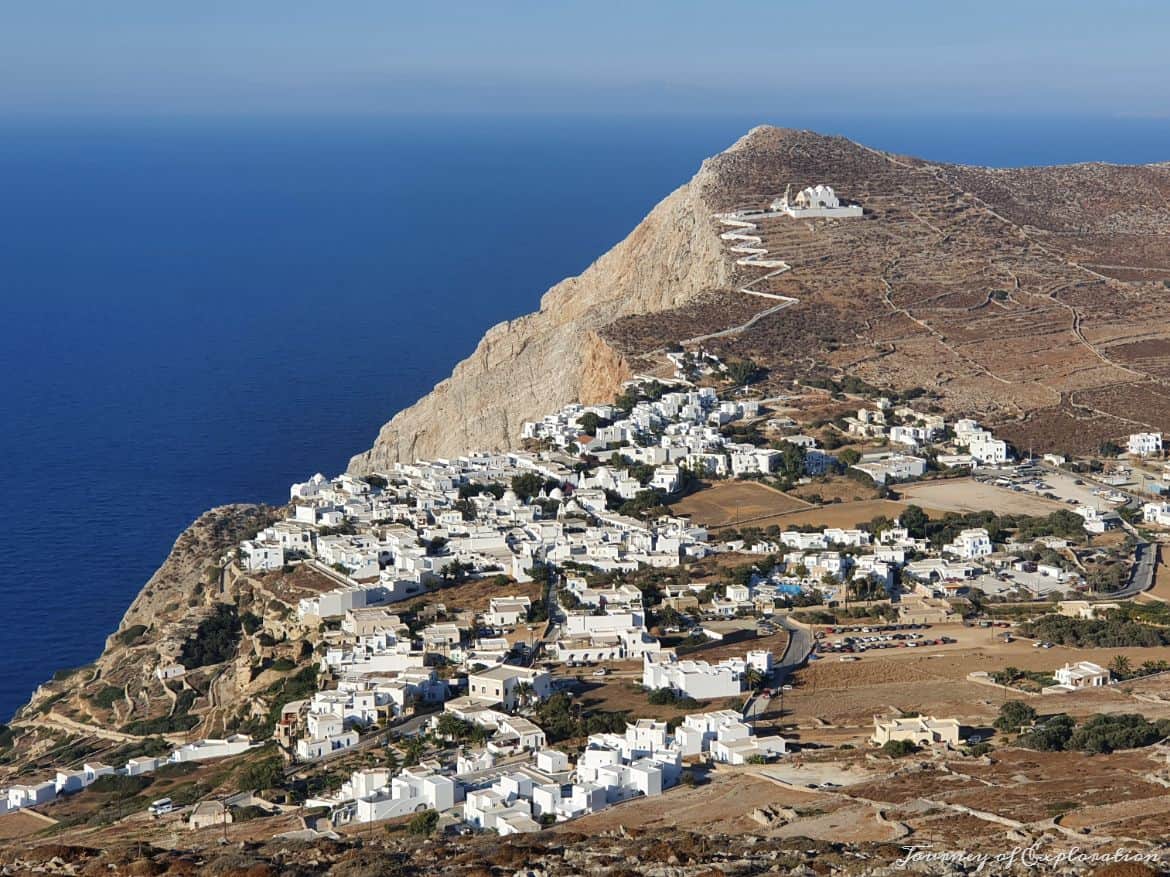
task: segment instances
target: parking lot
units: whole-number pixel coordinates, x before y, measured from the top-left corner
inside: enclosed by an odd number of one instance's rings
[[[817,651],[822,654],[849,654],[888,649],[907,648],[953,644],[958,641],[952,637],[932,634],[928,624],[892,624],[888,625],[829,627],[817,633]]]

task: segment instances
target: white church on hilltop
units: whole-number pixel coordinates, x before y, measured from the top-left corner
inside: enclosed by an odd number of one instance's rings
[[[801,190],[794,198],[790,197],[791,185],[786,190],[784,195],[774,200],[770,206],[770,211],[783,213],[796,218],[854,218],[863,216],[863,208],[859,205],[842,205],[831,186],[819,184]]]

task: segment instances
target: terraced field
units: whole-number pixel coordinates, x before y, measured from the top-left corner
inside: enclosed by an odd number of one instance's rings
[[[806,132],[763,128],[707,163],[715,178],[704,193],[712,208],[712,233],[724,231],[716,216],[725,212],[762,209],[786,187],[824,182],[866,208],[861,220],[798,220],[780,214],[754,220],[761,247],[791,268],[773,276],[758,266],[739,264],[739,254],[725,248],[731,290],[747,287],[798,301],[736,333],[705,344],[726,359],[750,357],[770,368],[772,384],[800,374],[851,373],[881,387],[929,389],[952,412],[975,413],[1039,449],[1058,442],[1074,452],[1142,426],[1170,431],[1170,328],[1165,318],[1170,295],[1170,165],[1127,167],[1097,164],[1006,170],[951,166],[877,152],[843,139]],[[643,316],[637,326],[615,322],[602,332],[625,355],[638,356],[664,343],[665,323],[647,333],[654,321]],[[700,305],[683,305],[671,314],[691,331],[703,321]]]

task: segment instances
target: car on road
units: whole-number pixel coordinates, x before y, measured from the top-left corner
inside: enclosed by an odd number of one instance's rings
[[[607,668],[599,668],[595,670],[591,675],[595,677],[602,677],[606,676],[609,672]]]
[[[149,814],[157,818],[173,811],[174,807],[172,799],[168,797],[153,801],[148,808]]]

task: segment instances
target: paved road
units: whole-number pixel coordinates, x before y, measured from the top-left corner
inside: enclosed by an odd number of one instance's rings
[[[784,652],[774,664],[772,672],[763,684],[773,690],[778,689],[787,682],[790,675],[806,663],[813,647],[813,635],[810,628],[797,623],[786,616],[778,616],[777,623],[789,633],[788,643]],[[753,695],[745,704],[743,712],[745,720],[751,723],[768,711],[772,699],[762,694]]]
[[[1142,540],[1135,547],[1135,563],[1132,568],[1129,582],[1124,588],[1108,596],[1111,599],[1129,599],[1150,588],[1153,584],[1154,574],[1158,551],[1157,545]]]
[[[797,623],[787,616],[780,616],[778,622],[789,634],[788,644],[784,652],[775,666],[772,674],[778,684],[782,684],[790,674],[806,663],[813,647],[813,636],[811,628]]]
[[[1114,593],[1101,595],[1107,600],[1130,599],[1153,586],[1158,550],[1158,546],[1142,538],[1137,529],[1122,518],[1122,527],[1137,540],[1134,552],[1134,563],[1131,569],[1129,580],[1125,587]],[[1126,496],[1126,501],[1122,507],[1139,510],[1145,500],[1131,492],[1100,480],[1091,473],[1077,473],[1076,477],[1087,483],[1117,491]],[[1041,469],[1065,476],[1071,473],[1046,463],[1038,463]],[[997,470],[975,470],[993,475]]]
[[[411,718],[400,724],[392,726],[389,730],[391,736],[397,738],[416,736],[437,713],[425,713]]]

